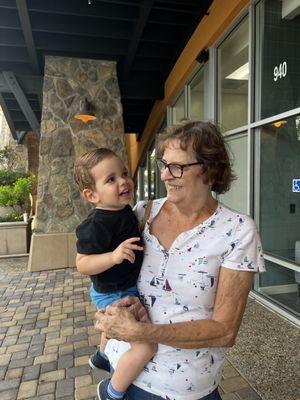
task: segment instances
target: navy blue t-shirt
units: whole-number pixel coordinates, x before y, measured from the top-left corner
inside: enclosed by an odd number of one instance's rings
[[[100,254],[110,252],[116,249],[123,241],[132,237],[141,237],[139,231],[137,218],[128,204],[124,209],[113,211],[94,208],[88,216],[76,229],[77,243],[77,252],[81,254]],[[91,275],[93,286],[96,291],[105,293],[109,292],[122,291],[135,285],[139,274],[143,258],[143,251],[135,251],[135,260],[133,264],[127,260],[123,260],[121,264],[115,265],[107,270],[96,275]],[[134,242],[141,246],[141,242]]]

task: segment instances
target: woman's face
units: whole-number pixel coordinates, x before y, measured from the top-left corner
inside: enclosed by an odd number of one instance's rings
[[[203,182],[203,165],[194,165],[183,168],[183,174],[181,178],[174,178],[169,171],[167,167],[161,171],[161,179],[165,184],[167,192],[167,199],[175,203],[196,201],[199,196],[206,195],[211,192],[211,187]],[[162,159],[167,164],[173,163],[182,165],[197,162],[197,160],[190,144],[186,150],[181,150],[179,140],[174,140],[169,142],[163,154]]]

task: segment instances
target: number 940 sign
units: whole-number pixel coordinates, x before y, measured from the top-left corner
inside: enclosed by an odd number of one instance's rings
[[[280,62],[279,66],[275,66],[274,68],[273,75],[274,75],[273,79],[275,82],[279,79],[284,78],[287,74],[287,62],[285,61],[281,63]]]

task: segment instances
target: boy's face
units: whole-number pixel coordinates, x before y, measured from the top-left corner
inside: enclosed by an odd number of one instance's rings
[[[91,169],[91,173],[94,177],[95,185],[95,189],[85,189],[83,193],[85,199],[93,203],[96,207],[108,210],[119,210],[124,208],[128,204],[129,204],[133,197],[133,182],[129,175],[128,171],[121,159],[117,157],[111,156],[113,157],[107,158],[100,162]]]

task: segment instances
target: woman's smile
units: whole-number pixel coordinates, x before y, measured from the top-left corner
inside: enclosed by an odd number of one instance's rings
[[[182,189],[182,186],[176,185],[174,185],[166,184],[168,190],[172,191],[174,190],[176,191]]]

